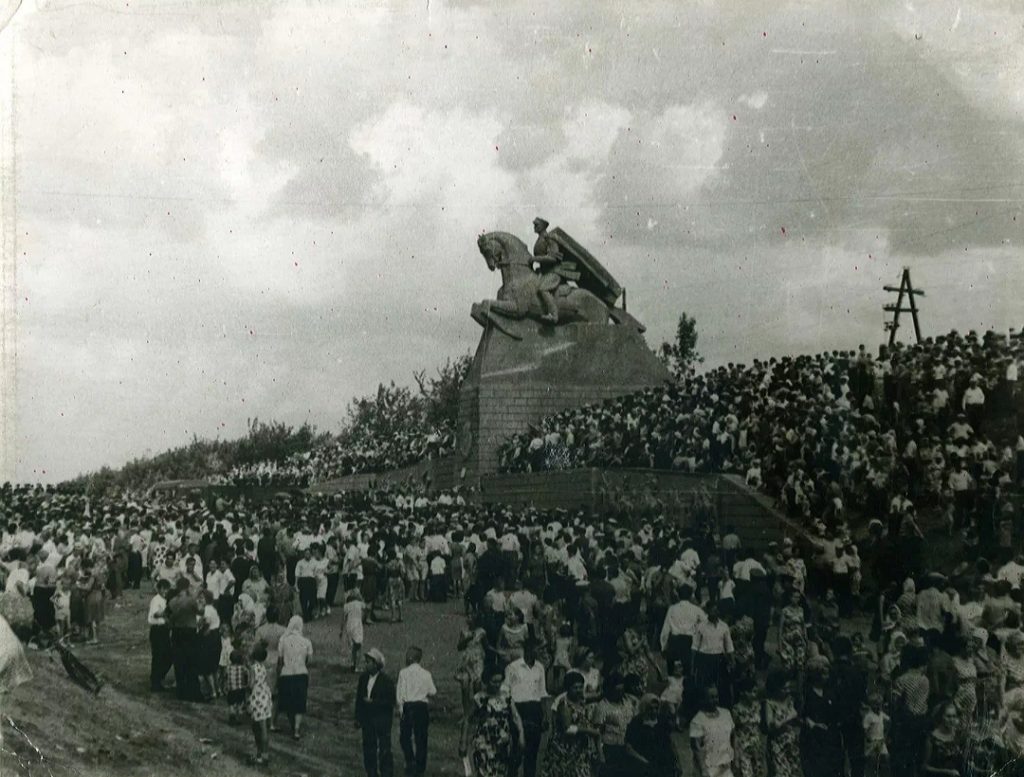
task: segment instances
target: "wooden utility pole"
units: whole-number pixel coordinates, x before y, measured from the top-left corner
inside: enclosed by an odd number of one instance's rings
[[[907,312],[911,314],[917,343],[921,343],[922,339],[915,296],[924,296],[924,291],[912,287],[909,268],[904,267],[899,287],[884,285],[885,292],[897,292],[897,300],[895,304],[887,304],[883,306],[884,311],[893,313],[893,320],[885,322],[885,329],[889,331],[889,347],[894,345],[899,324],[899,320],[901,312]],[[904,295],[907,299],[907,306],[904,308]]]

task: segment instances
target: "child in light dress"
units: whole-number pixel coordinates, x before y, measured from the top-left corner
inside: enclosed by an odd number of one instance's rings
[[[565,674],[572,668],[571,657],[575,649],[575,640],[571,623],[565,621],[559,628],[558,634],[555,640],[555,646],[552,669],[552,687],[557,689],[562,687]]]
[[[324,547],[318,544],[314,548],[314,558],[313,563],[315,571],[316,587],[316,617],[323,617],[331,612],[326,600],[327,590],[327,572],[329,564],[325,554]]]
[[[218,692],[223,695],[226,691],[228,668],[231,664],[230,657],[234,648],[231,637],[231,630],[229,624],[222,623],[219,630],[221,642],[221,649],[219,661]]]
[[[679,731],[683,731],[682,706],[684,694],[684,685],[685,669],[681,661],[676,660],[671,662],[669,669],[668,683],[660,697],[661,702],[670,708],[675,728]]]
[[[58,636],[62,638],[70,634],[71,625],[70,616],[70,593],[63,577],[57,577],[55,593],[51,596],[51,601],[54,607],[56,624],[58,632]]]
[[[886,742],[886,733],[890,719],[883,709],[881,693],[874,693],[869,697],[867,707],[862,723],[865,736],[865,744],[866,774],[876,777],[885,774],[888,757],[888,752]]]
[[[364,637],[364,615],[365,605],[357,589],[347,593],[346,602],[343,609],[343,624],[341,635],[343,645],[348,645],[351,653],[352,671],[359,671],[359,658]]]

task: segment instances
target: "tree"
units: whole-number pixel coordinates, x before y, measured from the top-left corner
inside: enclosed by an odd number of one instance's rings
[[[425,402],[425,420],[430,426],[437,427],[447,425],[454,429],[458,418],[458,407],[461,389],[472,362],[472,356],[467,353],[454,360],[448,359],[442,367],[437,368],[437,377],[427,378],[425,370],[413,374],[422,397]]]
[[[703,362],[703,357],[699,355],[697,348],[698,334],[695,319],[682,311],[677,324],[675,343],[663,342],[660,349],[659,357],[675,378],[682,378],[692,373],[697,365]]]

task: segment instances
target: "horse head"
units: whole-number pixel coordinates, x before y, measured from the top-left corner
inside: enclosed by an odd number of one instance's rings
[[[478,247],[486,262],[489,270],[493,271],[504,266],[517,265],[531,266],[532,257],[523,241],[511,233],[496,231],[482,234],[478,239]]]

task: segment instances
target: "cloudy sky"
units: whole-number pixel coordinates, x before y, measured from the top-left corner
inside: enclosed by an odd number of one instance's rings
[[[925,333],[1023,324],[1024,6],[1017,2],[887,1],[479,3],[463,2],[237,2],[26,0],[0,38],[5,138],[13,137],[16,174],[4,224],[15,233],[16,279],[6,312],[17,354],[2,386],[8,418],[5,474],[46,482],[206,436],[238,436],[253,415],[337,428],[349,398],[474,348],[480,333],[467,310],[499,285],[475,249],[476,234],[498,228],[529,237],[532,217],[541,214],[588,246],[628,290],[630,310],[647,323],[652,345],[668,337],[681,310],[697,316],[701,350],[711,363],[881,341],[883,292],[906,265],[927,294],[922,306]]]

